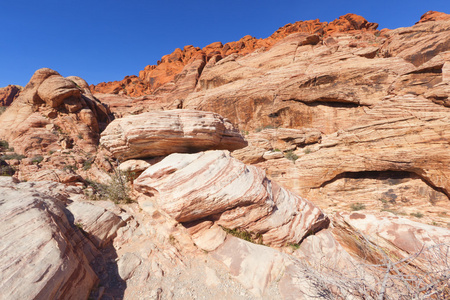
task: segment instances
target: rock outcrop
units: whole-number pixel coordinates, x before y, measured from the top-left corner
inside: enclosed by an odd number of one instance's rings
[[[126,76],[122,81],[118,81],[103,83],[90,87],[93,93],[120,94],[136,97],[153,93],[160,87],[178,77],[186,65],[191,63],[196,60],[201,60],[203,65],[211,60],[214,62],[230,55],[246,55],[253,52],[258,49],[268,49],[287,36],[294,33],[307,33],[310,37],[308,43],[313,44],[317,44],[320,40],[319,36],[330,36],[336,33],[342,32],[365,31],[376,31],[378,24],[369,22],[360,16],[352,14],[348,14],[330,23],[322,22],[318,20],[304,21],[300,21],[293,24],[288,24],[280,28],[269,37],[265,39],[257,39],[251,36],[245,36],[238,41],[224,44],[220,42],[216,42],[206,46],[202,49],[191,45],[186,46],[182,49],[178,48],[172,53],[161,58],[156,65],[148,65],[144,70],[140,71],[139,76]]]
[[[42,194],[32,189],[32,185],[25,183],[13,183],[10,178],[0,177],[0,221],[2,230],[0,236],[1,246],[0,265],[1,271],[0,286],[2,290],[2,298],[11,299],[86,299],[97,281],[97,277],[89,264],[89,260],[83,251],[83,236],[72,227],[67,218],[64,207],[57,199]]]
[[[174,153],[189,153],[212,149],[222,149],[235,150],[244,147],[248,144],[229,121],[214,113],[189,110],[169,110],[171,111],[149,112],[134,116],[129,116],[115,120],[105,129],[100,140],[100,144],[109,150],[113,156],[122,160],[133,158],[140,158],[162,156]]]
[[[17,98],[0,116],[0,140],[6,141],[10,148],[10,154],[6,153],[6,160],[13,159],[16,171],[15,176],[22,180],[52,180],[60,182],[74,184],[83,182],[82,178],[74,170],[85,171],[92,164],[99,141],[100,133],[111,120],[109,109],[95,98],[91,93],[88,85],[83,79],[73,76],[65,78],[55,71],[50,69],[40,69],[35,72],[30,81]]]
[[[21,154],[28,154],[41,155],[51,151],[67,148],[72,148],[74,143],[87,151],[94,151],[98,141],[100,130],[109,120],[108,109],[92,96],[86,82],[78,77],[73,77],[64,78],[55,71],[48,69],[39,69],[32,77],[20,95],[13,103],[0,117],[0,138],[8,141],[15,151]]]
[[[422,15],[420,19],[417,23],[421,23],[433,21],[448,20],[450,20],[450,15],[442,12],[430,11],[429,11]]]
[[[156,201],[161,208],[178,222],[191,223],[188,227],[198,226],[198,221],[204,221],[213,220],[215,224],[231,229],[239,229],[251,232],[261,237],[263,243],[278,247],[290,244],[299,243],[307,234],[320,230],[328,225],[328,220],[320,210],[311,203],[286,190],[275,183],[268,180],[262,170],[251,166],[247,166],[230,156],[226,151],[209,151],[196,154],[172,154],[157,164],[150,167],[137,178],[134,183],[135,189],[149,196],[154,196]]]
[[[30,181],[18,183],[16,179],[0,177],[0,262],[0,287],[7,298],[179,299],[196,298],[247,299],[308,299],[328,296],[345,299],[376,299],[426,297],[449,298],[450,208],[449,156],[450,22],[447,14],[429,12],[413,27],[376,31],[377,25],[350,13],[332,22],[306,21],[285,25],[264,41],[248,36],[231,44],[214,43],[202,49],[188,46],[162,58],[161,62],[121,81],[89,87],[95,92],[110,92],[93,97],[86,82],[77,77],[64,78],[51,69],[41,69],[0,117],[0,149],[0,174]],[[110,123],[108,105],[117,119]]]
[[[0,106],[10,106],[14,99],[15,99],[19,96],[20,92],[23,88],[19,86],[13,85],[8,85],[7,87],[1,88],[0,89]]]

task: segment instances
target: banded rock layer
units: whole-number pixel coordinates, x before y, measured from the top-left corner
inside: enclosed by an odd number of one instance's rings
[[[2,229],[0,233],[0,285],[2,298],[10,299],[86,299],[98,278],[89,264],[89,260],[83,251],[84,237],[72,227],[64,211],[64,205],[54,198],[39,192],[27,183],[16,184],[12,183],[10,178],[0,177],[0,225]]]
[[[164,56],[158,61],[157,65],[147,65],[144,70],[139,72],[139,76],[127,76],[121,81],[108,82],[89,86],[94,93],[101,93],[122,94],[136,97],[157,92],[161,86],[164,90],[164,85],[176,79],[182,74],[184,67],[196,61],[202,61],[203,66],[200,69],[200,73],[205,64],[211,60],[213,62],[231,55],[246,55],[261,49],[268,49],[287,36],[294,33],[302,33],[312,37],[313,44],[317,44],[319,40],[319,35],[328,36],[342,32],[363,31],[375,32],[378,24],[369,22],[361,16],[349,13],[331,22],[320,22],[319,20],[299,21],[292,24],[288,24],[280,28],[266,39],[258,39],[249,35],[245,36],[238,41],[226,43],[216,42],[206,46],[202,49],[190,45],[186,46],[182,49],[178,48],[172,53]]]
[[[229,121],[214,113],[190,110],[171,110],[150,112],[114,120],[101,135],[100,144],[107,148],[116,158],[123,159],[153,157],[167,155],[173,153],[189,153],[212,149],[221,149],[234,150],[245,147],[247,143]]]
[[[192,222],[205,221],[213,221],[218,225],[232,229],[239,228],[258,235],[262,235],[263,243],[275,246],[283,246],[287,244],[300,242],[308,233],[319,230],[328,225],[328,219],[318,208],[308,201],[292,193],[266,178],[264,171],[253,166],[248,166],[233,158],[225,151],[209,151],[193,154],[173,154],[147,169],[135,180],[134,185],[136,190],[154,198],[160,207],[178,222],[189,223],[185,226],[195,226]]]

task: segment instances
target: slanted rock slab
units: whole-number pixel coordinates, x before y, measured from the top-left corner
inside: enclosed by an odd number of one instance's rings
[[[2,299],[87,299],[91,289],[97,281],[97,277],[92,269],[86,256],[83,252],[83,236],[72,228],[64,212],[62,204],[56,199],[29,187],[27,183],[18,185],[9,178],[0,178],[0,286]]]
[[[264,243],[274,246],[283,246],[289,243],[298,243],[310,232],[315,232],[328,225],[328,219],[318,207],[285,189],[267,178],[264,171],[254,166],[248,166],[236,159],[231,157],[228,151],[208,151],[194,154],[172,154],[143,172],[134,182],[134,186],[137,191],[152,197],[161,208],[177,221],[187,223],[209,218],[219,225],[231,229],[237,228],[261,235]]]

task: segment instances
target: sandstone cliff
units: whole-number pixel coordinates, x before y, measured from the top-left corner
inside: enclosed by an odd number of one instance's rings
[[[149,65],[136,76],[127,76],[121,81],[102,83],[90,86],[93,93],[121,94],[135,97],[150,94],[165,84],[175,79],[182,71],[185,66],[197,60],[201,60],[203,64],[202,68],[209,61],[224,58],[232,54],[245,55],[253,52],[259,49],[269,49],[277,42],[281,40],[290,34],[299,32],[313,34],[320,36],[329,36],[339,32],[351,32],[356,30],[371,31],[375,32],[379,24],[369,22],[360,16],[352,14],[348,14],[330,23],[322,22],[318,20],[304,21],[300,21],[293,24],[288,24],[280,28],[269,37],[265,39],[257,39],[251,36],[245,36],[238,41],[224,44],[217,42],[208,45],[202,49],[191,45],[186,46],[182,49],[178,48],[172,53],[161,58],[156,65]],[[314,37],[313,42],[319,42],[318,37]]]
[[[450,182],[448,145],[450,138],[450,21],[447,14],[427,12],[414,27],[377,31],[377,25],[350,13],[332,22],[304,21],[284,26],[267,39],[259,40],[248,36],[229,44],[214,43],[202,49],[188,46],[162,58],[160,63],[120,82],[90,86],[79,77],[63,77],[51,69],[38,69],[22,92],[0,117],[0,175],[14,175],[0,178],[0,212],[3,231],[0,235],[0,285],[6,298],[69,299],[78,298],[129,299],[149,298],[160,299],[214,298],[227,299],[307,299],[324,297],[346,299],[412,299],[416,297],[443,299],[449,298],[450,260]]]

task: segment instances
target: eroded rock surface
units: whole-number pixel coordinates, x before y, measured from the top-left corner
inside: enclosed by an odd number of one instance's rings
[[[450,215],[448,169],[450,59],[448,14],[429,12],[414,27],[377,31],[377,25],[351,13],[329,23],[308,20],[286,25],[264,41],[248,36],[224,45],[218,41],[202,49],[188,46],[162,58],[160,63],[122,81],[91,86],[94,91],[109,92],[97,97],[109,105],[118,119],[106,129],[102,137],[103,148],[97,152],[99,134],[108,122],[108,109],[91,95],[88,84],[78,77],[63,77],[53,70],[39,69],[25,89],[0,118],[0,137],[11,143],[1,143],[1,167],[20,179],[58,181],[17,183],[11,179],[0,179],[0,209],[2,228],[2,289],[9,298],[46,297],[85,298],[98,276],[98,288],[91,289],[90,298],[121,299],[153,298],[158,299],[218,298],[223,299],[307,299],[329,295],[343,299],[416,297],[432,290],[439,299],[448,299],[449,219]],[[104,201],[87,201],[82,191],[92,177],[110,184],[110,174],[119,174],[111,157],[121,162],[119,170],[140,175],[130,196],[138,202],[118,205]],[[198,152],[209,149],[238,149],[231,154],[221,150]],[[163,155],[151,160],[121,160]],[[23,160],[9,146],[28,156]],[[72,297],[73,291],[80,288],[85,292]],[[327,218],[321,209],[330,213]]]
[[[1,88],[0,89],[0,106],[10,106],[14,99],[15,99],[19,96],[20,92],[23,88],[19,86],[13,85],[8,85],[7,87]]]
[[[189,110],[172,110],[170,111],[150,112],[115,120],[110,124],[102,134],[100,142],[106,148],[117,158],[123,159],[153,157],[167,155],[171,153],[189,153],[212,149],[222,149],[235,150],[244,147],[248,144],[229,121],[214,113]]]
[[[20,154],[29,154],[40,155],[63,148],[72,148],[74,143],[87,151],[94,151],[99,137],[99,129],[104,126],[109,120],[107,108],[94,98],[90,92],[87,83],[79,77],[72,77],[64,78],[55,71],[48,69],[39,69],[33,76],[18,98],[14,102],[0,117],[0,138],[7,140],[12,147]]]
[[[332,22],[321,22],[317,19],[308,21],[301,21],[286,25],[280,28],[269,37],[265,39],[257,39],[249,35],[245,36],[238,41],[226,43],[216,42],[206,46],[202,49],[190,45],[186,46],[182,49],[178,48],[172,53],[164,56],[158,61],[157,65],[147,65],[144,70],[139,72],[139,76],[126,76],[124,80],[97,84],[99,85],[91,85],[91,90],[96,93],[121,94],[135,97],[150,94],[166,84],[183,76],[182,74],[185,67],[195,61],[199,61],[202,65],[200,72],[206,64],[207,68],[210,61],[213,64],[217,61],[228,56],[235,55],[246,55],[253,52],[270,48],[279,41],[291,34],[300,33],[309,37],[305,40],[304,45],[314,45],[320,42],[319,36],[331,36],[339,32],[368,31],[375,32],[378,24],[369,22],[362,17],[354,14],[347,14]]]
[[[172,154],[157,164],[150,167],[137,178],[134,183],[136,190],[149,196],[153,196],[160,207],[178,222],[186,223],[187,227],[199,225],[187,224],[194,222],[211,219],[217,224],[230,229],[243,229],[261,236],[264,243],[276,246],[280,246],[301,241],[309,232],[316,231],[327,226],[328,220],[322,212],[310,202],[301,198],[267,179],[263,171],[253,166],[247,166],[230,156],[228,152],[220,151],[209,151],[196,154]]]
[[[0,219],[2,231],[0,237],[2,247],[0,258],[1,274],[0,283],[3,298],[11,299],[86,299],[97,280],[97,277],[89,264],[89,260],[83,252],[83,236],[72,228],[65,214],[63,205],[54,198],[40,194],[36,190],[24,188],[19,184],[15,184],[10,178],[0,177]]]

